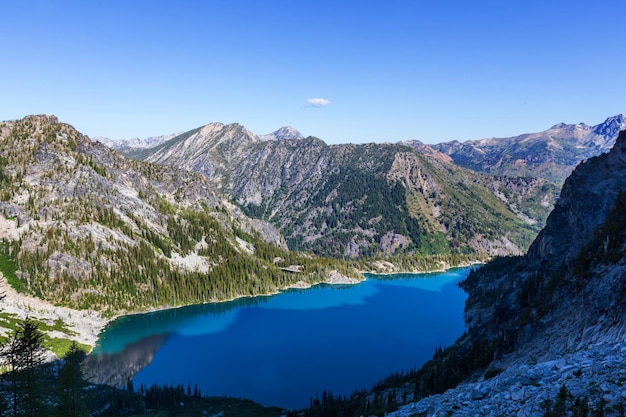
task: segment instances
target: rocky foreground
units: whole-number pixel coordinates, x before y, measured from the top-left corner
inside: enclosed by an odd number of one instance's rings
[[[545,226],[523,259],[499,270],[492,264],[492,272],[485,272],[467,285],[470,295],[466,309],[466,320],[472,340],[490,341],[495,348],[487,352],[493,359],[486,369],[476,369],[475,373],[455,388],[404,406],[389,415],[398,416],[626,416],[626,259],[626,131],[622,131],[610,152],[582,163],[566,181],[559,199]]]
[[[564,385],[570,395],[567,399],[566,405],[570,410],[576,401],[586,399],[591,410],[597,410],[603,406],[605,415],[622,415],[626,401],[626,338],[617,342],[599,342],[588,345],[575,352],[566,354],[555,354],[553,359],[533,363],[532,361],[505,369],[499,374],[489,379],[482,378],[477,381],[464,383],[439,395],[433,395],[418,402],[409,404],[387,415],[393,417],[425,416],[429,417],[446,416],[542,416],[546,411],[548,400],[553,406],[558,400],[559,392]]]

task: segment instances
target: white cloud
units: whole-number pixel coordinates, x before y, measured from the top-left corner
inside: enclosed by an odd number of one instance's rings
[[[318,108],[319,107],[326,106],[330,104],[330,100],[323,98],[308,98],[307,101],[309,104],[307,107],[309,106]]]

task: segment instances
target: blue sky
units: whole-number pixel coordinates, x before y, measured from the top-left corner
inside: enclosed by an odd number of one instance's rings
[[[302,0],[280,1],[137,1],[24,1],[2,2],[0,81],[0,120],[20,118],[29,114],[53,114],[90,136],[105,136],[115,139],[152,136],[184,131],[215,121],[241,123],[254,133],[265,134],[287,124],[330,143],[357,143],[418,139],[427,143],[507,136],[543,130],[558,122],[596,124],[613,115],[626,112],[626,33],[623,29],[626,1],[501,0],[497,1],[312,1]]]

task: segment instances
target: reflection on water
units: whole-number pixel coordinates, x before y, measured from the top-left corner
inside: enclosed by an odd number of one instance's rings
[[[89,381],[93,383],[110,385],[120,387],[126,386],[128,382],[132,380],[137,372],[149,364],[153,359],[156,353],[165,343],[170,335],[152,335],[127,345],[122,351],[115,353],[105,353],[88,355],[82,365],[83,376]]]
[[[133,345],[155,334],[170,334],[175,333],[189,336],[216,333],[224,330],[236,320],[237,315],[242,309],[256,306],[268,309],[311,310],[350,305],[357,305],[364,304],[366,298],[375,294],[377,290],[375,286],[359,286],[358,292],[353,285],[332,285],[332,291],[327,293],[322,297],[311,297],[311,293],[331,287],[326,284],[321,284],[308,289],[293,289],[287,290],[277,295],[253,297],[244,297],[225,302],[201,304],[157,311],[149,313],[125,316],[118,319],[109,324],[101,335],[93,352],[94,355],[118,353],[124,350],[128,346]]]
[[[417,366],[429,359],[437,346],[450,344],[463,333],[463,306],[466,296],[455,284],[468,274],[469,267],[439,274],[379,276],[369,274],[362,284],[343,286],[318,285],[306,290],[293,289],[274,296],[243,298],[227,302],[191,306],[120,318],[109,325],[101,336],[97,346],[85,363],[85,373],[92,381],[122,386],[132,379],[135,384],[197,384],[205,394],[245,397],[264,404],[293,408],[304,407],[313,394],[329,388],[334,394],[346,395],[357,389],[370,386],[388,373]]]

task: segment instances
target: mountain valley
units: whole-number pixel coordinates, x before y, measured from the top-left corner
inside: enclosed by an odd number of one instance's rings
[[[469,330],[452,346],[441,350],[421,369],[383,381],[365,395],[328,402],[326,406],[364,413],[373,398],[393,398],[381,410],[395,416],[482,415],[541,415],[560,401],[572,412],[578,406],[620,416],[626,403],[626,304],[626,259],[626,137],[624,116],[615,116],[596,126],[559,124],[544,132],[511,138],[429,145],[414,141],[390,144],[328,145],[316,137],[304,137],[294,128],[284,128],[267,135],[257,135],[236,124],[212,123],[181,134],[117,144],[92,140],[55,117],[39,115],[0,124],[0,271],[12,289],[6,304],[16,318],[40,307],[43,323],[54,323],[54,314],[64,315],[77,327],[90,320],[99,331],[109,318],[122,314],[271,293],[290,287],[305,287],[319,282],[354,283],[361,279],[363,271],[386,272],[438,269],[461,263],[503,256],[471,273],[461,286],[470,294],[464,317]],[[78,335],[62,326],[63,337],[94,343],[88,331]],[[319,404],[299,414],[323,416],[326,410]],[[24,301],[27,294],[50,304],[43,306]]]

